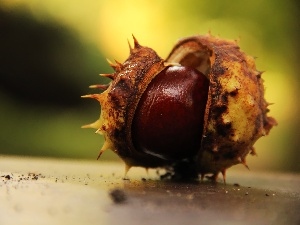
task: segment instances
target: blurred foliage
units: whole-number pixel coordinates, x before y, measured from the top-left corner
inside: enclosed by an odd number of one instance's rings
[[[1,103],[0,118],[1,131],[0,138],[0,154],[9,154],[87,158],[96,158],[103,141],[102,136],[92,135],[93,131],[80,129],[81,125],[95,120],[99,115],[99,105],[92,101],[79,99],[81,95],[91,92],[87,87],[92,84],[109,82],[96,75],[112,71],[106,64],[105,57],[114,58],[120,61],[125,60],[128,55],[127,39],[131,38],[132,33],[137,37],[141,44],[153,47],[162,57],[166,57],[176,40],[182,37],[210,32],[223,38],[239,40],[242,50],[257,57],[257,68],[264,71],[267,101],[276,103],[271,107],[271,114],[279,121],[279,126],[274,128],[268,137],[260,139],[256,145],[259,157],[249,157],[249,166],[263,169],[300,171],[299,130],[299,108],[298,103],[299,89],[298,63],[299,55],[299,22],[298,18],[299,8],[296,0],[259,0],[249,1],[233,0],[229,1],[205,0],[201,1],[191,0],[182,1],[136,0],[123,1],[119,0],[92,0],[88,2],[77,0],[72,1],[62,0],[1,0],[0,5],[0,99]],[[113,154],[105,152],[102,159],[117,159]]]
[[[109,69],[105,60],[94,44],[82,42],[73,30],[61,25],[56,21],[49,19],[45,21],[37,20],[30,14],[26,8],[19,7],[11,11],[1,9],[0,14],[0,62],[1,66],[0,73],[1,124],[2,130],[0,138],[1,144],[1,153],[47,156],[78,157],[89,157],[98,155],[94,151],[95,147],[85,143],[95,143],[98,139],[87,133],[87,138],[79,139],[82,134],[83,138],[85,133],[80,127],[91,115],[95,117],[99,116],[99,107],[92,107],[92,102],[84,101],[79,97],[86,93],[88,85],[102,81],[96,76],[100,71]],[[103,137],[99,137],[101,142]]]

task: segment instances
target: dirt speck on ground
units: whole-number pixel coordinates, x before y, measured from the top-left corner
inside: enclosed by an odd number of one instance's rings
[[[112,190],[109,193],[110,196],[114,203],[119,204],[126,202],[127,198],[127,196],[125,192],[124,191],[124,190],[117,188]]]

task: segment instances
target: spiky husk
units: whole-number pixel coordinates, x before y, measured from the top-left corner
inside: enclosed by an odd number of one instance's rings
[[[233,165],[241,163],[247,166],[246,157],[249,153],[255,154],[253,145],[258,138],[267,134],[276,122],[273,118],[267,116],[268,104],[264,98],[264,90],[260,72],[256,70],[254,59],[241,51],[235,42],[220,39],[209,35],[184,38],[179,41],[172,50],[167,60],[163,60],[150,48],[141,46],[134,37],[134,48],[130,47],[130,54],[127,60],[122,64],[116,61],[116,63],[108,62],[116,72],[102,75],[113,79],[109,85],[92,85],[91,88],[105,89],[104,93],[82,96],[97,99],[101,105],[100,119],[93,123],[82,127],[94,128],[105,137],[105,142],[99,154],[108,149],[112,150],[122,158],[126,165],[126,171],[133,166],[139,166],[147,168],[162,167],[172,167],[177,168],[176,164],[180,163],[159,158],[136,150],[132,142],[131,125],[135,110],[141,96],[153,78],[167,66],[178,64],[195,68],[206,75],[210,82],[203,135],[199,140],[202,144],[194,160],[196,172],[202,176],[209,173],[213,174],[212,179],[216,179],[220,171],[225,179],[225,170]]]
[[[100,103],[101,109],[100,119],[93,123],[88,125],[85,125],[84,128],[94,128],[98,130],[96,132],[101,134],[105,137],[105,142],[99,154],[99,157],[106,149],[111,149],[123,159],[126,165],[127,170],[133,166],[141,166],[147,168],[162,167],[170,164],[171,162],[137,151],[133,145],[131,135],[131,125],[135,110],[141,96],[153,78],[166,67],[164,61],[152,49],[141,46],[134,38],[134,48],[130,47],[130,54],[128,58],[123,64],[116,62],[115,64],[109,61],[109,63],[115,72],[111,74],[105,74],[104,76],[111,78],[112,80],[107,89],[101,94],[88,95],[82,97],[89,97],[97,99]],[[93,85],[92,87],[97,87],[97,85]]]

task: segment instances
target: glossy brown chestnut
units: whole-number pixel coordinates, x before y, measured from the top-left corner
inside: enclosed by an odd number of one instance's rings
[[[207,78],[200,72],[191,68],[180,66],[172,66],[165,69],[158,74],[151,82],[143,94],[136,109],[132,125],[132,133],[133,143],[137,150],[165,159],[172,160],[181,160],[187,158],[191,158],[195,156],[199,150],[201,143],[204,119],[205,108],[207,100],[209,83]]]

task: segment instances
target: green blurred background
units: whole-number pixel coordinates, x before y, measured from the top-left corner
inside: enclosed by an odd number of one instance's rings
[[[88,1],[74,0],[0,0],[0,7],[0,141],[0,154],[26,155],[52,157],[95,159],[102,145],[103,137],[94,134],[94,130],[80,129],[81,125],[92,122],[98,118],[100,107],[96,101],[80,99],[81,95],[93,92],[87,88],[91,84],[109,82],[97,75],[101,73],[108,73],[112,71],[107,64],[105,57],[123,62],[128,55],[127,39],[131,39],[132,32],[141,44],[154,48],[162,58],[166,57],[175,42],[182,37],[210,32],[223,38],[239,40],[242,50],[256,57],[258,70],[267,71],[262,75],[265,81],[267,101],[272,103],[270,115],[278,119],[279,125],[273,129],[268,137],[261,138],[256,145],[258,157],[248,157],[249,168],[300,172],[299,129],[299,74],[299,8],[296,0],[262,0],[246,1],[230,0],[222,1],[210,0],[198,1],[194,0],[176,1],[148,0],[131,0],[127,1],[115,0],[92,0]],[[113,153],[106,151],[101,160],[118,159]]]

